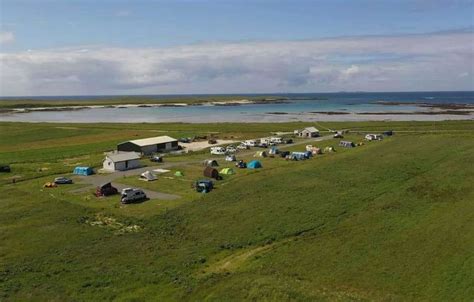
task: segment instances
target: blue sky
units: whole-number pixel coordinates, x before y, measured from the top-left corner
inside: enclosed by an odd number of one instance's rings
[[[473,51],[472,35],[474,10],[473,1],[423,1],[297,1],[163,1],[141,0],[135,1],[87,0],[51,1],[1,0],[1,38],[0,50],[3,55],[0,66],[11,71],[11,76],[3,74],[0,95],[48,93],[55,94],[98,93],[177,93],[258,91],[269,89],[273,91],[297,91],[346,90],[344,72],[352,67],[352,75],[360,74],[372,63],[372,71],[365,74],[365,80],[376,79],[370,87],[347,87],[354,90],[417,89],[408,85],[400,78],[400,87],[386,84],[397,79],[395,74],[382,85],[382,70],[375,77],[376,63],[383,59],[387,71],[400,70],[400,77],[405,76],[403,67],[395,64],[424,63],[436,53],[416,54],[398,49],[394,51],[377,49],[378,38],[388,43],[397,37],[403,37],[410,47],[418,47],[413,35],[420,35],[419,41],[438,35],[445,37],[438,43],[449,43],[449,36],[466,45],[458,53]],[[224,82],[229,79],[229,70],[217,70],[223,64],[215,61],[224,55],[237,60],[251,60],[258,57],[259,49],[247,49],[252,43],[264,43],[263,49],[270,49],[281,43],[336,40],[348,47],[363,47],[344,42],[344,38],[354,38],[357,45],[357,37],[369,37],[372,41],[365,40],[366,53],[341,51],[334,45],[317,63],[313,58],[321,53],[316,49],[311,53],[301,54],[298,46],[293,57],[284,46],[284,57],[272,52],[275,62],[258,62],[262,66],[285,74],[285,66],[280,60],[293,61],[304,55],[312,62],[306,66],[302,63],[301,70],[280,79],[262,78],[262,88],[244,84],[254,79],[248,70],[239,75],[236,87],[225,87],[225,91],[216,91],[210,88],[220,81]],[[102,67],[97,72],[121,79],[116,83],[105,82],[91,90],[84,91],[83,79],[77,66],[66,66],[50,75],[33,70],[39,63],[27,65],[22,53],[26,51],[42,64],[46,57],[53,62],[43,67],[54,68],[54,58],[59,62],[81,49],[89,53],[89,57],[74,57],[74,60],[94,61]],[[139,59],[146,65],[146,59],[134,57],[132,49],[139,51],[156,50],[146,54],[161,72],[168,73],[171,80],[144,81],[157,76],[144,68],[132,71],[143,85],[134,85],[136,78],[127,81],[116,74],[129,67],[109,59],[100,52],[126,53],[126,59],[135,62]],[[196,74],[187,79],[172,63],[180,60],[178,67],[186,64],[194,66],[189,60],[193,45],[197,46],[196,54],[203,45],[215,45],[204,56],[213,66],[199,66],[202,76]],[[458,73],[468,75],[460,83],[452,83],[452,89],[472,89],[472,57],[467,54],[462,58],[449,57],[465,68]],[[420,89],[434,89],[443,82],[442,74],[452,72],[450,66],[444,71],[433,61],[432,67],[424,66],[425,70],[439,73],[440,78],[420,85]],[[69,87],[64,81],[58,83],[59,90],[37,89],[44,86],[44,79],[53,84],[57,77],[70,79]],[[233,57],[231,53],[222,53],[222,49],[236,44],[240,45],[239,57]],[[170,61],[158,60],[157,56],[166,50]],[[314,79],[314,70],[319,69],[323,75],[321,80]],[[449,59],[447,52],[439,55],[439,60]],[[176,56],[185,46],[188,53]],[[15,87],[4,83],[17,82]],[[242,56],[242,48],[248,50]],[[444,84],[440,89],[449,89]]]

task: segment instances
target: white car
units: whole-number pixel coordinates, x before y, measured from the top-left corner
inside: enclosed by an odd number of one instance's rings
[[[243,144],[238,145],[237,148],[237,149],[246,150],[251,148],[247,145],[242,143]]]
[[[214,155],[225,155],[226,151],[226,149],[222,147],[213,147],[210,149],[210,153]]]
[[[237,152],[237,150],[235,146],[231,145],[226,147],[226,152],[229,153],[233,153]]]
[[[259,144],[254,140],[248,140],[244,142],[244,144],[250,147],[254,147]]]
[[[142,191],[144,190],[131,188],[127,188],[122,190],[121,203],[126,204],[147,199],[147,195]]]

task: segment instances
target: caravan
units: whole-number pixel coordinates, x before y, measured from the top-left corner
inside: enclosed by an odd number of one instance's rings
[[[214,155],[225,155],[226,151],[226,149],[222,147],[211,147],[210,149],[210,153]]]

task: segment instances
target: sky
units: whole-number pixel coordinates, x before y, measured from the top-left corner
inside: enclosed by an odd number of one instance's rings
[[[474,0],[434,0],[312,1],[294,0],[290,1],[198,0],[193,1],[121,0],[0,0],[0,96],[71,95],[231,93],[366,91],[411,91],[474,90]]]

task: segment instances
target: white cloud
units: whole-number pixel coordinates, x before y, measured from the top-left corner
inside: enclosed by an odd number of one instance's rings
[[[70,48],[0,54],[0,66],[3,71],[0,75],[0,95],[26,95],[140,93],[212,93],[267,92],[286,91],[290,92],[355,90],[376,91],[425,90],[474,90],[472,76],[474,67],[472,49],[473,33],[467,32],[375,37],[351,37],[301,41],[222,43],[191,45],[166,48],[114,48],[104,47]],[[471,76],[459,78],[463,72]]]
[[[15,40],[15,36],[14,36],[13,32],[5,31],[1,31],[0,34],[0,44],[5,44],[13,42]]]

